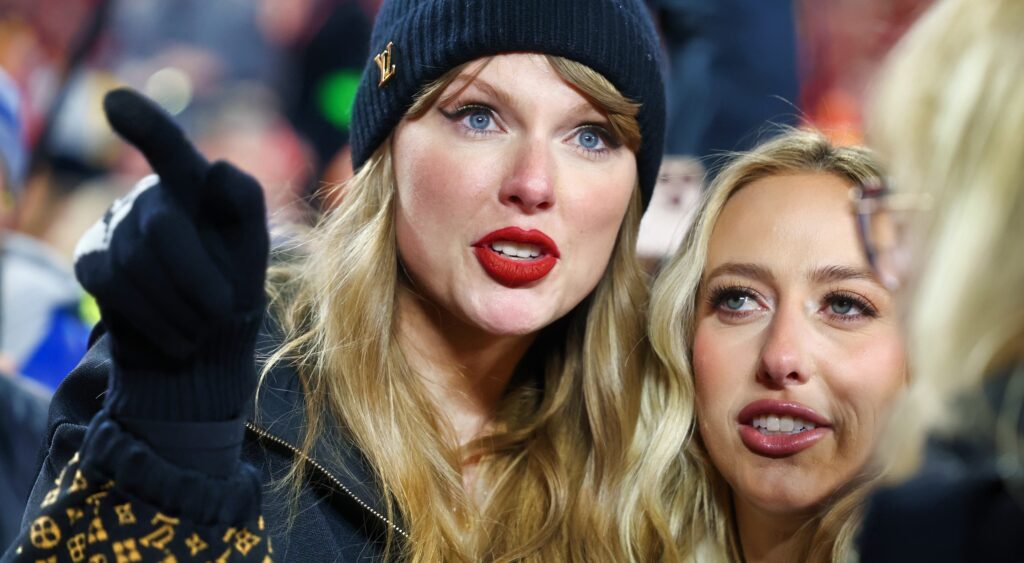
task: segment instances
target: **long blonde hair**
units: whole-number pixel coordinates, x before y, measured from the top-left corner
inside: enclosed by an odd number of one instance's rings
[[[711,235],[724,206],[736,192],[760,178],[802,172],[820,172],[834,175],[854,185],[880,176],[881,172],[869,151],[856,147],[834,147],[821,133],[789,129],[784,134],[736,157],[722,169],[704,196],[692,227],[681,248],[655,282],[651,299],[650,340],[653,348],[667,370],[685,386],[687,395],[693,396],[692,348],[698,309],[698,295],[707,261]],[[699,437],[695,436],[684,448],[681,461],[676,511],[680,520],[681,551],[692,559],[720,561],[741,560],[740,547],[732,510],[731,491],[718,470],[713,466]],[[801,560],[818,561],[830,560],[841,561],[849,551],[857,523],[856,515],[864,493],[864,478],[837,492],[819,517],[801,531],[806,537],[807,552]],[[686,427],[695,434],[696,422],[692,405],[687,411]]]
[[[869,111],[868,136],[890,163],[894,189],[929,194],[933,208],[919,224],[921,244],[914,276],[906,286],[908,352],[915,375],[908,401],[893,420],[888,454],[894,463],[893,477],[903,477],[919,464],[925,434],[929,429],[950,430],[949,401],[963,391],[979,389],[986,375],[1024,357],[1024,253],[1024,141],[1024,50],[1020,41],[1024,24],[1024,4],[1016,0],[946,0],[935,4],[897,45],[882,72]],[[1019,410],[1009,423],[1013,431],[1008,439],[1021,465],[1017,423]]]
[[[596,289],[566,317],[544,330],[520,366],[495,415],[493,433],[461,450],[395,339],[396,295],[401,278],[394,223],[394,183],[389,139],[382,145],[344,189],[341,205],[321,222],[300,245],[307,258],[272,272],[272,294],[287,340],[267,365],[285,361],[296,366],[305,391],[307,428],[302,449],[308,452],[327,426],[339,424],[373,467],[389,519],[400,518],[408,537],[388,530],[387,555],[412,561],[637,561],[658,550],[644,541],[661,536],[633,531],[649,529],[644,504],[623,492],[655,485],[626,483],[623,459],[632,443],[648,353],[644,328],[648,291],[634,251],[642,206],[639,191],[635,189],[608,265]],[[583,65],[549,55],[551,67],[607,114],[613,131],[634,151],[639,145],[638,105],[625,99],[606,79]],[[464,489],[460,467],[467,455],[480,455],[478,486],[487,493],[478,506]],[[430,107],[463,66],[425,87],[409,114],[414,116]],[[303,465],[296,463],[290,477],[292,484],[303,480]]]

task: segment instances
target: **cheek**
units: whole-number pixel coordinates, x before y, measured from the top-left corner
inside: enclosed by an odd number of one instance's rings
[[[845,394],[864,411],[877,413],[884,415],[897,395],[906,383],[906,361],[904,348],[899,335],[895,333],[879,335],[869,341],[856,353],[844,380]]]
[[[558,202],[562,206],[568,232],[573,238],[574,253],[586,259],[586,264],[577,264],[581,272],[587,272],[589,277],[596,279],[605,270],[619,233],[635,187],[635,162],[613,168],[604,174],[573,175],[570,171],[570,179]]]
[[[440,163],[428,157],[420,160],[410,156],[403,164],[404,171],[396,168],[395,234],[398,253],[404,267],[415,283],[431,293],[440,291],[440,280],[447,279],[445,264],[452,264],[456,257],[457,247],[464,237],[459,237],[458,226],[467,222],[453,206],[457,186],[447,181]]]
[[[396,149],[395,161],[396,203],[396,235],[399,252],[407,266],[414,267],[418,264],[429,264],[443,258],[450,258],[464,245],[472,241],[463,240],[470,235],[463,230],[483,207],[480,198],[484,196],[488,180],[470,170],[463,170],[464,166],[447,151],[437,150],[432,143],[402,142]]]
[[[494,188],[496,178],[501,172],[495,162],[487,161],[484,155],[475,155],[471,158],[448,149],[442,140],[428,127],[419,124],[403,125],[399,129],[393,142],[393,160],[398,208],[404,214],[406,222],[418,231],[451,232],[447,225],[457,224],[481,207],[478,199]]]
[[[737,364],[724,345],[723,339],[712,331],[704,328],[704,323],[699,323],[696,331],[693,348],[693,365],[696,400],[702,427],[713,429],[728,419],[728,409],[739,383]]]
[[[447,215],[451,215],[452,202],[458,199],[460,193],[468,192],[467,185],[459,181],[461,177],[450,174],[451,166],[440,157],[435,157],[432,152],[417,151],[410,154],[396,172],[396,193],[398,208],[406,221],[418,229],[435,224],[437,218],[444,218],[446,209],[450,210]]]
[[[906,385],[906,373],[905,352],[900,337],[894,330],[892,334],[878,334],[864,342],[862,346],[849,356],[842,371],[843,375],[834,379],[832,387],[840,406],[837,410],[845,413],[848,420],[844,446],[859,459],[870,455],[897,398]]]

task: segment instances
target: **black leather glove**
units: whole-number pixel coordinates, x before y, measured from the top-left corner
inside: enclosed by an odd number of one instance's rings
[[[130,194],[116,201],[100,221],[85,234],[76,249],[75,272],[80,282],[96,299],[111,339],[113,364],[106,408],[116,417],[164,421],[213,421],[237,418],[255,387],[255,341],[265,309],[264,285],[269,246],[264,199],[257,181],[225,162],[207,163],[166,113],[134,90],[120,89],[107,94],[103,106],[113,130],[143,153],[156,175],[142,180]]]

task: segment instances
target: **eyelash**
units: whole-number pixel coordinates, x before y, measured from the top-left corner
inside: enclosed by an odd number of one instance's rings
[[[833,318],[842,322],[847,322],[867,318],[872,319],[878,317],[878,311],[869,301],[858,295],[849,292],[836,290],[837,291],[831,291],[825,295],[826,314]],[[861,312],[856,315],[844,315],[831,312],[831,306],[840,301],[848,301]]]
[[[600,140],[604,146],[600,148],[589,148],[577,143],[573,145],[575,149],[588,158],[599,158],[604,156],[621,146],[621,142],[609,131],[604,127],[598,124],[588,123],[577,127],[573,132],[573,137],[576,138],[585,132],[590,132],[596,135]]]
[[[855,322],[865,318],[872,319],[878,317],[878,310],[868,301],[859,295],[844,291],[836,290],[827,293],[824,297],[824,312],[830,319],[840,322]],[[754,300],[761,307],[758,294],[754,289],[744,286],[724,286],[708,290],[707,303],[717,312],[735,319],[743,318],[757,311],[741,311],[729,310],[723,306],[726,300],[736,297],[743,297]],[[841,314],[832,312],[831,307],[836,303],[842,301],[849,301],[853,307],[860,311],[858,314]]]
[[[444,117],[460,126],[463,131],[471,135],[489,135],[495,133],[494,131],[481,130],[469,126],[463,122],[467,117],[476,113],[486,113],[495,124],[497,124],[496,113],[492,108],[483,104],[475,103],[467,103],[456,107],[455,109],[449,112],[442,108],[438,109]]]
[[[743,297],[757,301],[757,292],[751,288],[743,286],[721,286],[710,290],[707,297],[707,301],[710,306],[718,312],[733,318],[742,318],[747,316],[754,311],[735,311],[729,310],[723,307],[726,300],[736,297]]]
[[[590,123],[585,123],[574,129],[572,133],[573,139],[585,132],[590,132],[594,134],[600,139],[604,146],[600,148],[589,148],[576,143],[572,147],[587,158],[601,158],[621,146],[621,142],[606,128],[600,124]],[[482,112],[487,113],[492,120],[497,124],[496,111],[486,104],[470,102],[456,106],[451,112],[439,107],[441,114],[449,120],[458,123],[465,132],[471,135],[487,135],[495,133],[494,131],[480,130],[462,123],[465,118],[475,113]]]

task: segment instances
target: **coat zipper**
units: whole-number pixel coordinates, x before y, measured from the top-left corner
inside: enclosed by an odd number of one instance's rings
[[[356,495],[338,479],[317,462],[286,441],[261,429],[251,422],[247,421],[244,426],[262,439],[266,439],[276,443],[291,451],[298,458],[306,462],[327,477],[337,488],[345,493],[363,508],[379,519],[384,523],[407,539],[409,538],[407,532],[374,509]]]

